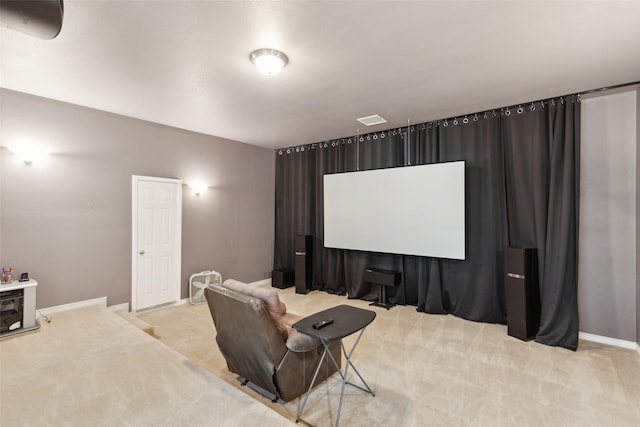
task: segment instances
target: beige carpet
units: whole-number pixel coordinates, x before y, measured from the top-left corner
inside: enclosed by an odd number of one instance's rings
[[[354,363],[376,394],[375,398],[354,388],[347,387],[341,422],[346,426],[640,426],[640,356],[637,352],[581,341],[577,352],[521,341],[508,336],[505,326],[470,322],[451,316],[430,315],[415,312],[415,307],[399,307],[389,310],[374,308],[378,316],[367,329],[354,355]],[[155,327],[155,334],[165,343],[270,409],[294,421],[297,400],[286,405],[274,404],[247,387],[240,387],[233,374],[229,373],[214,341],[215,333],[207,305],[186,305],[144,314],[140,317]],[[279,292],[289,311],[305,315],[340,304],[369,308],[367,303],[321,292],[298,295],[290,288]],[[317,426],[329,426],[337,410],[339,387],[337,378],[315,390],[303,415],[304,422]],[[254,425],[270,425],[256,417]],[[353,342],[352,337],[346,341],[348,349]],[[245,425],[239,419],[237,425]]]
[[[0,426],[201,426],[227,426],[250,425],[260,420],[261,425],[277,426],[292,425],[287,420],[249,396],[241,392],[108,310],[96,306],[52,315],[51,324],[43,322],[40,330],[0,340]],[[188,321],[181,324],[188,328]]]

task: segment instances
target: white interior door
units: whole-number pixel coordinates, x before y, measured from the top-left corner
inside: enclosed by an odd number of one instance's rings
[[[181,180],[139,176],[133,176],[133,197],[132,206],[133,210],[132,275],[132,312],[180,300],[181,230],[182,184]]]

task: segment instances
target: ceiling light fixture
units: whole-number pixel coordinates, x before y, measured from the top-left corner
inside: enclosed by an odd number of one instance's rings
[[[261,73],[270,76],[278,74],[288,63],[288,59],[286,55],[278,50],[270,49],[260,49],[252,52],[250,55],[250,59],[256,66]]]

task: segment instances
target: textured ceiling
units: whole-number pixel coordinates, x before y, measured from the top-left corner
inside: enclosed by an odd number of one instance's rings
[[[315,142],[377,130],[461,115],[468,113],[640,80],[640,2],[512,2],[400,1],[386,2],[282,1],[65,1],[64,25],[59,37],[45,42],[4,28],[0,29],[0,83],[1,87],[265,147],[274,148]],[[282,50],[289,56],[289,65],[277,77],[266,77],[258,73],[249,59],[250,51],[264,47]],[[368,128],[357,122],[356,117],[380,114],[390,123]]]

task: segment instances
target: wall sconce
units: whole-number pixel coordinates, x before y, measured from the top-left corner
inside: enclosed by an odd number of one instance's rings
[[[49,153],[43,148],[35,145],[20,145],[15,147],[9,147],[9,150],[14,153],[17,157],[27,165],[30,165],[36,162],[43,160]]]
[[[206,184],[199,182],[194,182],[189,184],[189,187],[193,190],[196,195],[199,195],[205,191],[208,187]]]

